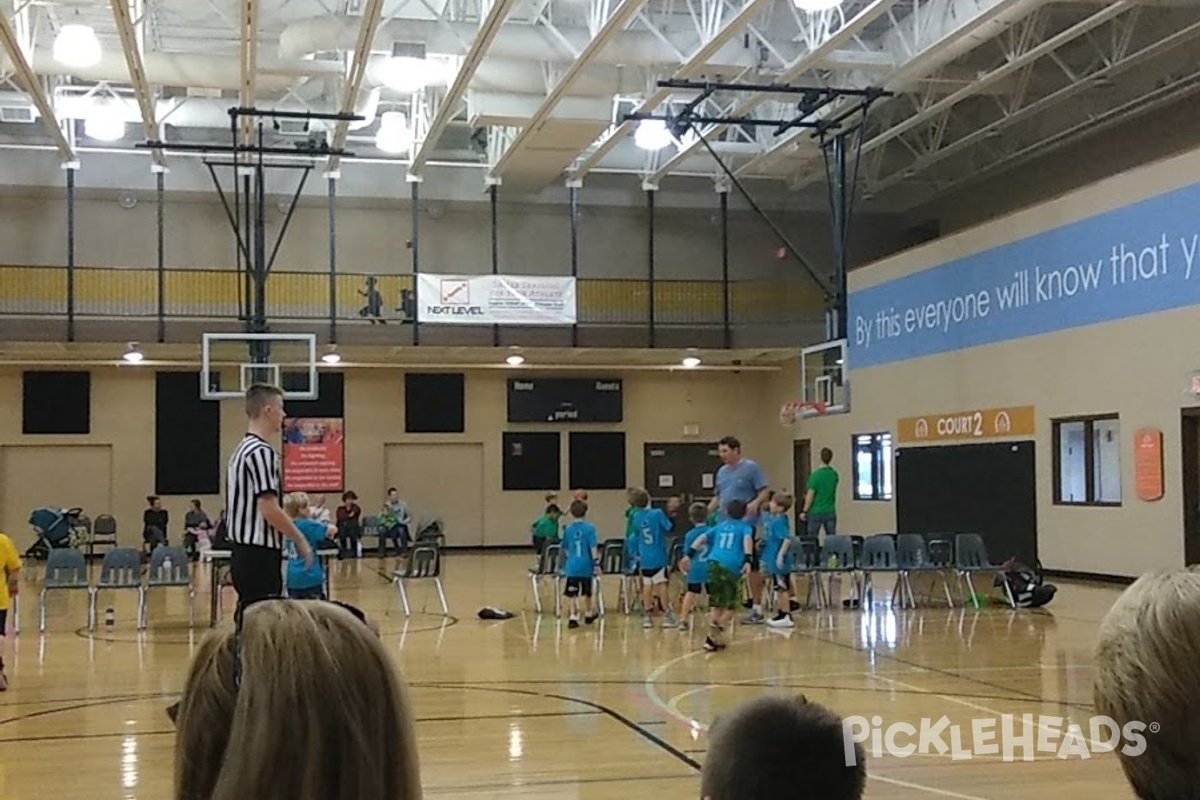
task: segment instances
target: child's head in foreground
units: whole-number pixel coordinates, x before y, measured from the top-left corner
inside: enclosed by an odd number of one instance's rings
[[[811,798],[815,800],[861,800],[866,780],[865,754],[860,744],[855,744],[848,758],[842,719],[830,710],[799,695],[790,697],[765,696],[747,703],[718,718],[710,731],[707,753],[701,776],[701,797],[705,800],[786,800],[793,798]]]

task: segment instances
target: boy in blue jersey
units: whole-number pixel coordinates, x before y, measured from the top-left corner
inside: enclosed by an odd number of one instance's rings
[[[667,596],[669,555],[666,536],[672,529],[672,522],[661,509],[651,508],[649,494],[642,488],[632,494],[633,505],[639,510],[634,514],[633,521],[635,532],[638,537],[638,559],[642,579],[643,627],[647,629],[653,627],[653,615],[657,607],[664,612],[663,623],[664,627],[674,627],[678,624],[669,605]]]
[[[768,506],[768,512],[763,514],[764,543],[761,565],[762,572],[768,576],[776,595],[777,614],[766,624],[775,628],[791,628],[795,626],[790,613],[792,596],[791,577],[792,570],[791,535],[788,514],[794,503],[792,495],[786,492],[775,492]]]
[[[594,611],[593,598],[594,575],[598,575],[600,560],[595,526],[585,520],[588,508],[587,503],[581,500],[574,500],[569,508],[573,520],[565,529],[562,540],[562,547],[566,557],[564,570],[565,582],[564,595],[568,600],[570,614],[568,627],[574,629],[579,627],[579,597],[586,597],[586,611],[584,623],[591,625],[599,615]]]
[[[287,559],[286,592],[289,599],[326,599],[324,589],[324,571],[321,560],[314,556],[311,560],[311,566],[306,567],[304,558],[299,555],[292,540],[285,539],[284,546]],[[338,530],[336,526],[315,521],[307,517],[309,504],[309,497],[301,491],[284,496],[283,509],[294,522],[296,527],[309,543],[314,554],[322,543],[337,536]]]
[[[708,570],[706,560],[702,556],[693,559],[685,576],[686,590],[683,597],[679,627],[681,631],[688,631],[693,610],[698,599],[704,591],[704,585],[707,581]],[[685,536],[684,545],[685,553],[693,548],[698,540],[709,530],[707,506],[703,503],[693,503],[690,508],[688,515],[693,527]]]
[[[711,653],[728,647],[726,631],[741,601],[743,578],[748,577],[754,556],[754,530],[743,521],[747,511],[747,503],[735,499],[725,506],[725,520],[697,538],[680,563],[681,570],[690,571],[692,559],[697,558],[702,548],[707,548],[705,556],[708,572],[707,589],[711,611],[710,630],[703,647]]]

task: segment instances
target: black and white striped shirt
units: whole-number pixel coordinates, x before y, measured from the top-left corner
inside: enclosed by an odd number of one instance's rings
[[[228,463],[226,487],[226,500],[228,535],[234,543],[281,549],[283,536],[264,520],[258,509],[258,497],[267,494],[280,495],[280,475],[278,454],[267,441],[249,432],[234,451]]]

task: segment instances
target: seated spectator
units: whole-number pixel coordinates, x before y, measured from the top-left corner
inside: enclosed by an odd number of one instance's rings
[[[398,491],[394,486],[387,490],[387,496],[378,521],[379,539],[379,554],[381,558],[386,556],[388,541],[393,542],[398,555],[406,555],[409,549],[411,516],[407,505],[398,497]]]
[[[361,521],[362,510],[357,503],[357,494],[352,491],[347,491],[342,495],[343,504],[337,508],[336,516],[338,532],[339,560],[349,557],[354,558],[358,556],[358,549],[362,534]]]
[[[1200,749],[1194,736],[1200,713],[1200,568],[1193,567],[1144,575],[1129,587],[1117,600],[1101,623],[1095,659],[1094,696],[1096,714],[1110,717],[1123,731],[1128,723],[1159,724],[1161,732],[1152,736],[1146,728],[1140,731],[1146,742],[1140,749],[1131,738],[1117,743],[1117,753],[1123,770],[1135,794],[1144,800],[1183,800],[1197,797],[1200,785]]]
[[[195,559],[201,546],[207,547],[209,543],[209,535],[213,526],[199,499],[192,499],[190,509],[185,516],[185,525],[184,546],[190,558]]]
[[[314,494],[310,496],[309,517],[318,522],[325,524],[333,524],[334,520],[332,513],[326,506],[325,494]]]
[[[151,551],[157,546],[167,544],[167,534],[169,523],[169,512],[161,506],[161,499],[157,496],[148,496],[146,500],[148,505],[143,514],[143,540]]]
[[[801,696],[792,697],[766,696],[750,702],[717,719],[709,733],[708,749],[701,775],[701,797],[705,800],[758,800],[800,797],[815,800],[859,800],[863,794],[866,779],[865,752],[856,742],[853,760],[847,757],[842,720],[828,709]]]
[[[237,629],[214,632],[203,641],[190,667],[181,702],[172,712],[176,723],[174,799],[179,800],[315,800],[420,800],[422,795],[416,740],[409,697],[390,654],[356,610],[327,602],[272,599],[247,605]]]

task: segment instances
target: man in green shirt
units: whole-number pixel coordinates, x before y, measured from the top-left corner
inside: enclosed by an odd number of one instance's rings
[[[836,497],[839,478],[838,474],[831,464],[833,454],[828,447],[821,449],[820,456],[822,465],[811,473],[807,482],[807,491],[800,519],[806,523],[806,532],[808,536],[817,536],[823,526],[826,535],[836,535],[837,529]]]

